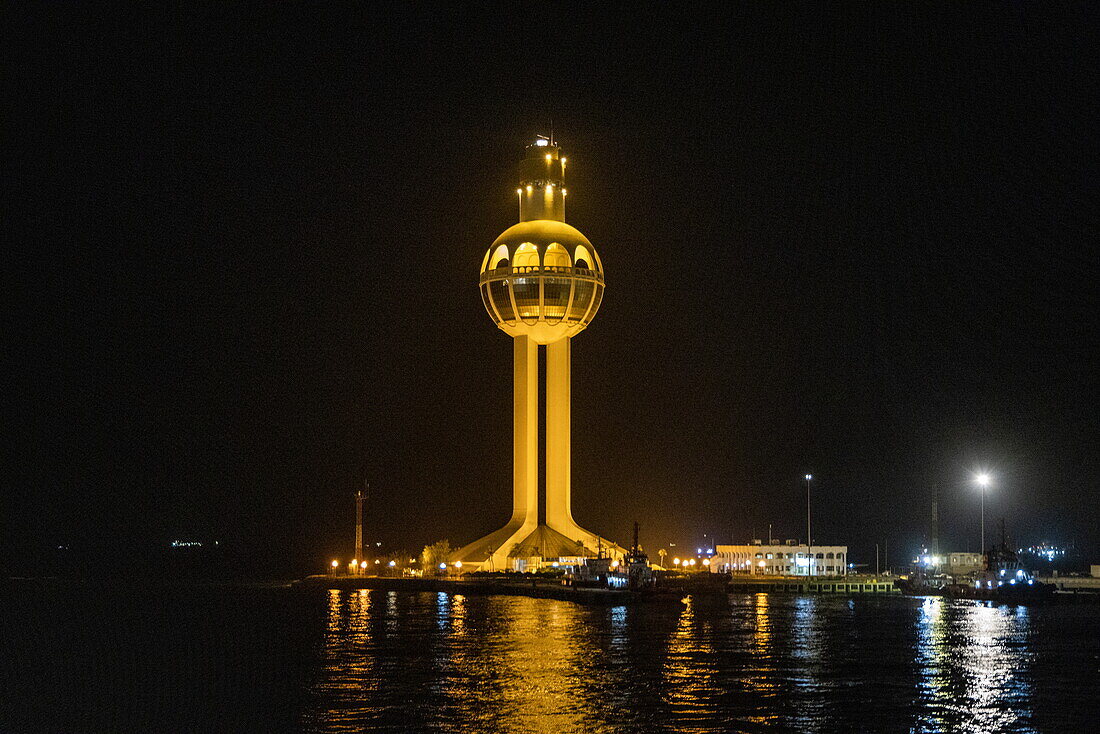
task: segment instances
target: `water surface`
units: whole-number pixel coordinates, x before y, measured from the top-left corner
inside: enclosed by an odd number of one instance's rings
[[[841,598],[764,594],[626,606],[587,606],[551,600],[424,593],[237,588],[107,589],[85,585],[8,591],[15,622],[0,632],[1,731],[151,731],[730,732],[1030,732],[1095,730],[1100,719],[1100,616],[1096,605],[998,606],[977,602],[891,597]]]

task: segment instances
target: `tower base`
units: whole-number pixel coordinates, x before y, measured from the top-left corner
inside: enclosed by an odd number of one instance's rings
[[[524,561],[529,565],[532,559],[550,560],[603,557],[620,558],[627,554],[627,550],[608,540],[587,531],[581,531],[584,536],[573,539],[546,524],[540,524],[526,533],[518,532],[510,524],[454,552],[448,562],[462,561],[462,569],[485,571],[498,571],[515,570],[517,561]]]

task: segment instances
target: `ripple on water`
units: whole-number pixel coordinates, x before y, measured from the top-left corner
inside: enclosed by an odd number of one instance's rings
[[[311,731],[410,730],[502,732],[735,731],[1037,731],[1037,716],[1051,724],[1080,725],[1081,709],[1035,711],[1036,692],[1046,684],[1033,669],[1046,647],[1069,654],[1036,634],[1036,617],[1061,615],[1096,630],[1096,621],[1059,607],[1034,609],[932,599],[872,598],[855,600],[758,594],[672,604],[595,607],[538,599],[372,591],[332,591],[327,598],[326,626],[313,671],[303,723]],[[1082,689],[1075,694],[1095,713],[1096,702]]]

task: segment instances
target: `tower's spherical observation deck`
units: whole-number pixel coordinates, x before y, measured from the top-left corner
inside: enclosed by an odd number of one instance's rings
[[[480,288],[486,310],[500,328],[511,336],[527,335],[540,344],[547,344],[577,334],[588,325],[599,308],[604,288],[603,268],[593,246],[583,234],[564,222],[546,219],[519,222],[500,235],[486,253],[481,267]]]

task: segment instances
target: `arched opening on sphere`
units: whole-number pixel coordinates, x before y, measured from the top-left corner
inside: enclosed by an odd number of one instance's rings
[[[522,269],[529,268],[537,270],[539,263],[539,253],[537,247],[533,244],[528,242],[520,245],[516,250],[513,257],[513,271],[517,276],[512,281],[513,295],[518,312],[519,318],[529,325],[533,325],[540,318],[540,279],[535,272],[528,274]]]
[[[566,268],[571,267],[572,263],[567,250],[560,244],[555,242],[550,244],[547,248],[543,258],[543,263],[544,267],[561,267]]]
[[[559,276],[543,275],[543,318],[552,325],[557,324],[564,317],[571,295],[572,279],[566,272]],[[560,243],[551,243],[547,248],[543,257],[543,264],[545,268],[560,268],[565,269],[571,267],[571,259],[566,249]]]
[[[493,255],[491,267],[490,269],[495,269],[501,267],[508,267],[509,263],[509,253],[506,245],[499,245]]]
[[[575,266],[579,268],[591,269],[592,258],[587,249],[582,245],[578,245],[575,250],[574,255]]]
[[[517,248],[513,259],[514,267],[538,267],[540,263],[538,249],[534,244],[528,242],[522,244]]]

